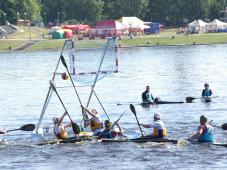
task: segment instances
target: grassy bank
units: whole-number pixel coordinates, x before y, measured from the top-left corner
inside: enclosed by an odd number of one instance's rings
[[[166,45],[180,45],[203,44],[218,44],[227,43],[227,33],[223,33],[201,34],[192,34],[188,35],[182,34],[176,34],[176,29],[170,29],[168,30],[163,30],[160,34],[156,35],[151,35],[137,36],[131,39],[128,37],[123,38],[118,41],[118,45],[123,47],[126,46],[145,46]],[[64,44],[64,40],[52,40],[50,36],[47,29],[40,28],[36,27],[19,27],[20,30],[15,33],[8,35],[7,39],[4,38],[0,39],[0,50],[9,50],[9,48],[14,49],[29,41],[31,36],[31,40],[38,40],[40,41],[28,49],[30,51],[38,50],[61,49],[63,44]],[[76,48],[94,48],[101,47],[105,44],[105,40],[89,40],[85,40],[77,41]],[[44,38],[43,40],[42,34],[44,34]]]

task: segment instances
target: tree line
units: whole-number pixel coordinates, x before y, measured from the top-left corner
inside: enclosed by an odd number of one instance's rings
[[[168,26],[178,26],[192,21],[195,19],[211,20],[215,18],[219,19],[224,17],[224,10],[227,5],[227,0],[0,0],[0,24],[3,25],[7,19],[11,23],[15,24],[18,18],[22,19],[37,20],[41,20],[46,23],[50,21],[58,20],[74,24],[78,23],[89,24],[94,24],[99,21],[107,19],[117,19],[123,16],[136,16],[145,21],[159,22]]]

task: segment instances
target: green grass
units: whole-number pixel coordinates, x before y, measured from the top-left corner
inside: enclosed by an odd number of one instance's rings
[[[227,43],[227,33],[223,33],[201,34],[192,34],[188,35],[180,34],[176,34],[177,30],[175,29],[168,29],[161,31],[161,33],[156,35],[152,35],[136,36],[130,40],[128,36],[118,41],[118,45],[123,46],[145,46],[166,45],[180,45],[203,44],[214,44]],[[28,28],[30,27],[19,26],[20,31],[18,31],[12,34],[8,35],[8,39],[4,38],[0,39],[0,50],[9,50],[9,46],[14,49],[20,46],[26,42],[30,40],[30,34],[32,40],[41,40],[37,43],[27,50],[35,51],[36,50],[61,49],[64,43],[65,39],[57,40],[52,40],[50,35],[48,35],[48,29],[38,27],[34,27]],[[90,40],[86,39],[84,40],[76,41],[75,48],[95,48],[104,47],[106,40]],[[41,39],[41,32],[45,34],[45,40]]]
[[[29,40],[31,35],[31,39],[40,39],[42,38],[41,33],[42,33],[47,37],[45,38],[49,37],[48,34],[48,29],[46,29],[39,27],[19,26],[17,26],[18,29],[20,29],[16,32],[12,34],[10,34],[8,35],[8,39],[24,39]]]
[[[189,45],[194,43],[195,44],[210,44],[227,43],[227,34],[225,33],[214,33],[212,34],[198,34],[182,35],[178,35],[174,34],[167,36],[162,36],[161,34],[156,36],[152,35],[148,36],[144,36],[143,38],[135,38],[131,39],[125,38],[127,39],[123,39],[118,43],[122,46],[145,46],[164,45]]]
[[[13,49],[17,47],[18,47],[26,42],[27,41],[21,40],[9,40],[5,39],[7,40],[0,40],[0,50],[9,50],[9,48]]]

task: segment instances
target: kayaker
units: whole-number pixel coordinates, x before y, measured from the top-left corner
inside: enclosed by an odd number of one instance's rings
[[[145,128],[152,128],[152,134],[150,134],[154,137],[160,137],[158,138],[164,137],[168,134],[167,133],[166,127],[164,123],[161,119],[161,114],[157,112],[155,113],[154,114],[154,120],[152,124],[139,124]]]
[[[119,124],[118,123],[114,124],[118,127],[117,129],[113,129],[112,124],[109,120],[105,120],[104,125],[105,125],[105,129],[103,131],[99,136],[99,138],[105,138],[109,139],[114,138],[118,136],[122,136],[123,135],[122,130]]]
[[[53,118],[54,126],[54,132],[55,136],[59,139],[66,139],[68,136],[68,132],[67,134],[66,128],[71,127],[71,123],[64,126],[62,123],[62,122],[64,118],[66,114],[67,116],[67,112],[63,112],[65,113],[60,117],[62,118],[56,118],[58,117]]]
[[[193,136],[188,139],[190,141],[196,139],[199,141],[197,142],[212,142],[214,141],[214,137],[213,136],[214,130],[212,126],[207,123],[207,117],[203,115],[201,116],[200,117],[200,125],[199,125],[197,133],[193,135]]]
[[[86,114],[87,112],[91,117],[92,115],[92,118],[87,120],[84,120],[84,124],[85,128],[89,126],[90,126],[91,130],[92,131],[94,136],[99,136],[103,130],[103,123],[98,113],[95,109],[92,109],[90,112],[88,109],[81,105],[82,108],[84,113],[82,114]],[[86,113],[85,112],[86,110]]]
[[[154,98],[152,94],[150,92],[150,85],[149,87],[147,84],[146,89],[142,94],[142,99],[143,103],[153,104],[154,102]]]
[[[207,83],[204,84],[205,89],[203,89],[201,97],[206,98],[211,98],[212,94],[213,94],[211,89],[209,89],[209,84]]]

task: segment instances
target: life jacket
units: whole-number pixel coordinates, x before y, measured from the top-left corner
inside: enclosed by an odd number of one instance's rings
[[[202,96],[207,96],[207,97],[212,95],[212,91],[209,89],[204,89],[202,93]]]
[[[203,129],[203,133],[201,135],[198,139],[199,142],[213,142],[214,141],[213,132],[213,127],[208,124],[209,125],[205,125]]]
[[[93,132],[98,129],[102,129],[103,128],[103,124],[98,117],[93,117],[90,124],[90,127]]]
[[[54,133],[57,138],[60,139],[64,139],[68,138],[68,134],[66,130],[65,131],[64,127],[60,126],[58,128],[58,125],[55,125],[54,129]]]
[[[167,131],[164,123],[162,122],[164,121],[159,120],[158,121],[154,121],[153,128],[153,133],[152,133],[154,137],[165,137],[167,135]]]
[[[142,101],[145,102],[150,101],[151,103],[154,99],[152,95],[152,94],[147,91],[144,91],[142,94]]]

